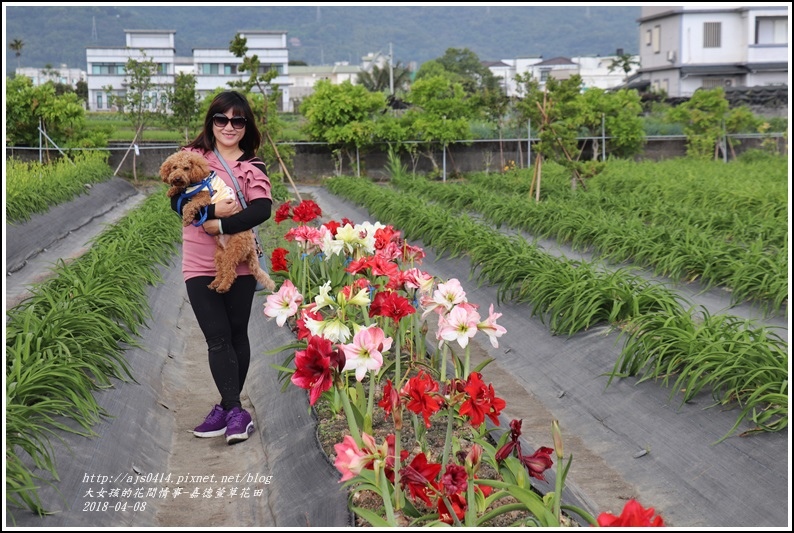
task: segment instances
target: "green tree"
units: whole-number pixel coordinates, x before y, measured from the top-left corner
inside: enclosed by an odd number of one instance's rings
[[[417,73],[416,80],[441,74],[439,66],[452,82],[460,83],[466,94],[471,95],[485,89],[493,90],[499,87],[499,81],[488,68],[483,65],[476,54],[467,48],[448,48],[443,56],[422,65]]]
[[[363,86],[371,92],[383,92],[388,94],[393,85],[395,95],[406,91],[410,82],[410,71],[398,62],[394,66],[393,72],[390,72],[390,64],[386,63],[383,69],[374,64],[370,72],[364,71],[358,73],[357,78],[357,83]]]
[[[112,87],[108,86],[104,88],[108,95],[108,103],[118,108],[122,116],[129,120],[135,132],[131,145],[135,144],[142,139],[146,126],[160,120],[164,114],[165,102],[157,97],[159,88],[152,79],[158,72],[157,66],[152,59],[147,57],[144,50],[140,50],[144,59],[129,58],[125,65],[125,79],[126,89],[123,95],[114,95]],[[133,178],[137,183],[137,153],[133,152]]]
[[[292,161],[294,150],[291,145],[282,145],[277,147],[276,142],[281,140],[285,125],[278,112],[280,106],[282,91],[271,82],[278,76],[277,70],[271,68],[265,71],[257,55],[248,55],[247,39],[237,33],[230,43],[229,50],[235,57],[242,58],[242,62],[238,67],[238,72],[249,72],[248,79],[227,82],[230,87],[239,89],[245,93],[250,93],[255,86],[258,90],[260,98],[252,98],[256,105],[252,106],[253,111],[259,122],[260,130],[267,140],[261,148],[261,157],[265,162],[277,160],[282,173],[292,182],[288,167]]]
[[[548,158],[572,170],[572,189],[576,188],[577,183],[584,185],[582,178],[583,165],[578,162],[578,142],[577,138],[579,125],[576,119],[578,108],[577,101],[580,97],[581,77],[577,74],[566,80],[561,80],[551,77],[546,81],[545,87],[541,89],[539,82],[528,73],[515,76],[522,96],[516,103],[515,107],[520,123],[530,121],[540,141],[535,144],[536,158],[530,196],[534,193],[537,202],[540,198],[539,187],[543,159]],[[588,169],[586,174],[591,174],[592,170]]]
[[[9,48],[14,51],[18,62],[17,68],[21,68],[21,60],[20,60],[23,47],[24,47],[24,42],[20,39],[15,39],[9,44]]]
[[[591,88],[584,92],[574,105],[574,124],[578,124],[580,135],[593,138],[593,159],[597,158],[601,152],[601,148],[608,154],[620,157],[630,157],[640,152],[645,142],[640,97],[636,90],[620,90],[616,92],[610,92],[597,88]],[[603,121],[604,135],[609,139],[605,147],[599,147]]]
[[[623,70],[626,76],[627,76],[634,66],[640,67],[640,62],[635,59],[631,54],[626,53],[617,55],[614,59],[611,60],[608,70],[610,73],[618,69]]]
[[[683,124],[684,133],[687,137],[687,155],[699,159],[718,159],[720,148],[724,151],[726,147],[722,146],[725,132],[725,122],[729,112],[729,105],[721,86],[710,90],[697,89],[689,100],[669,110],[665,120],[670,122]]]
[[[444,151],[451,141],[471,140],[470,122],[473,117],[474,112],[461,84],[453,82],[444,76],[435,76],[416,80],[412,85],[410,91],[406,96],[406,101],[413,105],[404,113],[403,118],[414,138],[420,141],[419,151],[430,160],[436,173],[440,170],[434,154],[439,144]]]
[[[57,95],[53,83],[46,83],[35,87],[29,78],[22,76],[7,79],[5,100],[7,141],[9,146],[39,146],[39,126],[60,148],[73,147],[89,147],[106,146],[107,140],[103,135],[88,131],[86,126],[85,111],[79,97],[73,92]],[[44,141],[48,143],[45,136]]]
[[[103,89],[109,94],[109,104],[118,108],[120,113],[131,123],[135,131],[133,142],[142,139],[145,127],[158,119],[163,110],[163,102],[156,97],[158,88],[152,78],[157,74],[157,66],[151,58],[147,58],[146,53],[142,50],[143,59],[139,60],[134,58],[128,59],[125,65],[125,79],[126,89],[123,95],[113,94],[113,88],[108,86]]]
[[[190,132],[191,128],[197,124],[199,115],[199,97],[196,91],[196,75],[182,72],[176,75],[174,85],[168,88],[166,92],[168,105],[170,109],[171,113],[168,117],[168,122],[172,127],[184,130],[185,142],[189,142]]]
[[[87,105],[88,101],[88,94],[89,96],[88,86],[87,82],[83,80],[79,80],[76,84],[75,92]]]
[[[315,85],[314,92],[303,101],[300,107],[300,112],[306,119],[304,130],[312,140],[324,141],[336,146],[334,151],[337,163],[337,173],[341,174],[344,155],[354,167],[356,151],[373,144],[375,131],[375,117],[383,114],[386,109],[386,99],[384,94],[379,92],[370,92],[360,85],[354,85],[348,80],[336,86],[327,80],[318,80]]]

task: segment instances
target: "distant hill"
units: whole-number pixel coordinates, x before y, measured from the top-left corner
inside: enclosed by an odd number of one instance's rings
[[[11,74],[17,66],[37,67],[66,65],[86,69],[86,46],[125,46],[124,29],[176,30],[176,55],[190,56],[194,47],[227,48],[236,32],[242,30],[287,30],[290,60],[303,60],[309,65],[332,64],[338,61],[359,64],[363,55],[380,52],[388,54],[391,42],[395,61],[420,63],[442,56],[447,48],[469,48],[483,61],[532,56],[548,58],[562,56],[613,55],[619,47],[626,53],[637,54],[639,46],[638,23],[641,8],[637,6],[548,7],[544,6],[349,6],[248,6],[226,7],[183,6],[145,7],[122,4],[118,7],[95,6],[11,6],[3,4],[6,42],[6,75]],[[19,59],[8,45],[18,38],[24,43]]]

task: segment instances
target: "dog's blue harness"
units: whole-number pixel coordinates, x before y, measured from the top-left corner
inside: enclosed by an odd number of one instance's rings
[[[182,203],[184,200],[188,200],[200,192],[205,189],[209,192],[210,196],[214,195],[216,191],[214,191],[211,185],[211,181],[215,178],[215,171],[211,171],[208,177],[196,184],[192,185],[185,190],[185,192],[181,193],[177,203],[178,212],[182,212]],[[199,226],[206,222],[208,214],[208,206],[200,208],[200,216],[199,220],[192,222],[192,226]]]

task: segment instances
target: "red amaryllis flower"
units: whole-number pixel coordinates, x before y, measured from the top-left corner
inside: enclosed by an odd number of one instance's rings
[[[290,252],[284,248],[275,248],[271,255],[271,267],[272,271],[276,272],[281,271],[288,271],[288,267],[286,257]]]
[[[553,462],[550,455],[554,450],[552,448],[544,447],[540,447],[536,452],[531,455],[524,455],[520,456],[520,459],[527,469],[530,476],[540,480],[545,481],[543,473],[553,465]]]
[[[374,247],[377,250],[383,249],[391,241],[399,238],[400,233],[390,225],[384,227],[377,229],[374,235],[375,240]]]
[[[305,322],[307,318],[318,321],[324,320],[322,316],[319,312],[315,311],[316,303],[311,303],[301,310],[299,314],[300,318],[296,319],[297,335],[298,340],[308,339],[311,335],[310,330],[306,327]]]
[[[433,506],[429,496],[432,492],[431,485],[441,470],[441,463],[428,463],[425,455],[423,452],[416,455],[409,465],[407,465],[400,470],[400,477],[401,485],[404,489],[407,487],[411,497],[414,501],[418,498],[423,500],[428,506]]]
[[[370,318],[377,316],[382,316],[392,318],[396,325],[404,317],[416,312],[416,310],[411,304],[409,300],[393,291],[381,291],[376,294],[371,304],[369,314]]]
[[[495,458],[498,461],[503,461],[513,452],[514,448],[520,458],[521,452],[519,438],[521,434],[522,419],[513,419],[510,423],[510,440],[501,447],[496,453]]]
[[[341,224],[338,221],[332,220],[329,221],[323,224],[329,231],[332,236],[336,236],[337,231],[340,226],[341,228]]]
[[[406,408],[412,412],[418,414],[422,413],[427,429],[431,426],[429,419],[431,415],[440,410],[444,402],[443,397],[437,393],[439,388],[438,384],[432,377],[428,375],[421,369],[417,376],[410,378],[403,388],[401,392],[407,399]]]
[[[466,490],[468,486],[467,474],[465,468],[462,466],[454,464],[448,464],[444,473],[441,477],[441,485],[445,494],[449,496],[450,495],[460,493]]]
[[[600,527],[664,527],[664,522],[661,516],[654,516],[655,510],[651,507],[646,509],[638,502],[634,499],[630,499],[626,503],[620,516],[615,516],[609,513],[601,513],[598,517],[597,521]]]
[[[467,385],[464,389],[468,396],[461,406],[460,410],[460,414],[469,416],[472,426],[479,427],[484,421],[485,416],[488,416],[494,424],[498,426],[500,424],[498,416],[507,403],[504,400],[495,396],[495,392],[491,383],[486,387],[479,372],[472,372],[467,380]]]
[[[312,221],[322,215],[321,209],[319,207],[313,200],[302,200],[298,206],[294,208],[292,219],[296,222],[302,222],[304,223]]]
[[[378,406],[384,409],[386,415],[389,415],[394,410],[400,409],[400,396],[397,390],[393,386],[391,379],[387,379],[386,383],[383,388],[382,399],[378,402]]]
[[[459,521],[464,519],[467,503],[464,497],[460,494],[452,494],[447,498],[454,513]],[[437,507],[439,518],[442,522],[449,524],[453,524],[453,519],[449,509],[442,498],[438,498]]]
[[[319,336],[311,336],[307,348],[296,352],[295,361],[296,370],[291,379],[293,384],[310,391],[310,405],[314,405],[322,393],[330,389],[333,383],[333,367],[339,363],[332,362],[333,348],[331,341]],[[335,359],[339,358],[337,353]]]
[[[290,218],[290,210],[291,206],[289,201],[285,201],[278,207],[274,215],[274,219],[277,224],[289,218]]]

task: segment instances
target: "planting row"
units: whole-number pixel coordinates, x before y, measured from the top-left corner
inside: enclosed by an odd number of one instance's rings
[[[674,374],[693,390],[709,390],[718,405],[737,404],[743,409],[736,424],[723,438],[727,438],[745,417],[752,421],[758,431],[779,431],[787,427],[787,382],[788,366],[787,345],[773,330],[723,315],[704,319],[705,311],[684,307],[678,295],[662,286],[632,275],[624,268],[609,273],[598,264],[554,258],[517,236],[507,236],[454,210],[427,203],[422,196],[375,185],[365,180],[341,177],[327,181],[328,191],[364,206],[380,220],[403,230],[407,238],[420,239],[439,253],[454,256],[468,255],[478,280],[498,286],[499,299],[529,304],[528,315],[544,321],[553,333],[570,335],[601,323],[608,323],[620,328],[629,338],[613,371],[613,378],[640,374],[646,379],[663,379],[666,384]]]

